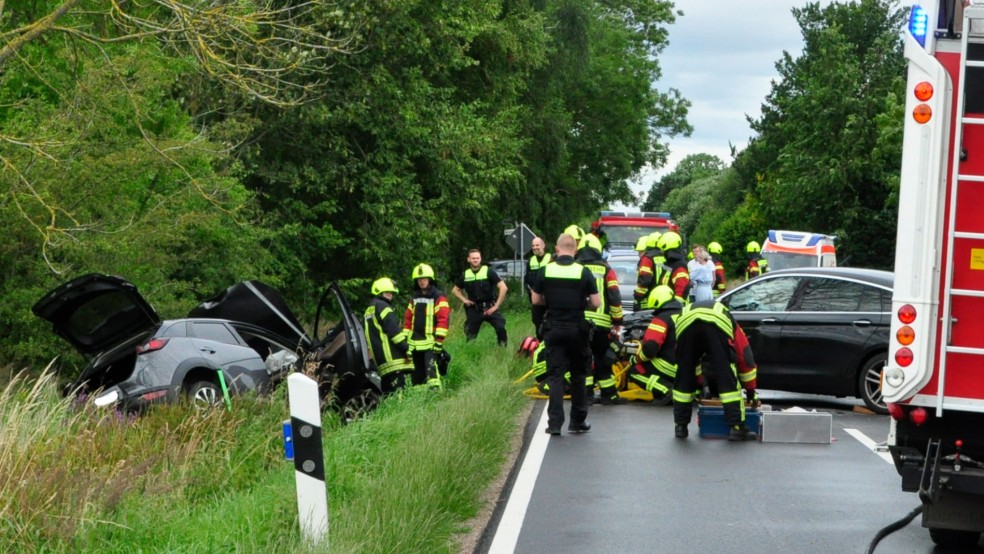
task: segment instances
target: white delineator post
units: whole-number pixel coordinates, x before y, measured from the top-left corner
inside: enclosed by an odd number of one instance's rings
[[[316,381],[300,373],[293,373],[288,378],[288,394],[290,410],[299,519],[302,535],[311,542],[327,541],[328,533],[328,509],[322,436],[320,401],[318,386]]]

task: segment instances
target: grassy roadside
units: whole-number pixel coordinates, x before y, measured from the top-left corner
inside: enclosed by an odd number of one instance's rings
[[[448,385],[442,392],[413,391],[388,399],[367,419],[343,427],[334,416],[324,418],[330,513],[329,548],[304,546],[298,531],[293,466],[281,458],[280,421],[287,417],[286,386],[267,398],[237,399],[233,410],[196,414],[182,406],[162,407],[138,419],[78,412],[57,396],[51,376],[29,383],[16,380],[0,392],[0,541],[9,551],[32,552],[307,552],[457,552],[457,537],[482,506],[483,491],[499,473],[526,399],[512,380],[526,370],[528,361],[515,357],[513,349],[497,348],[491,328],[485,327],[477,341],[465,343],[457,320],[447,345],[454,358]],[[511,344],[520,340],[530,327],[527,312],[508,314]]]

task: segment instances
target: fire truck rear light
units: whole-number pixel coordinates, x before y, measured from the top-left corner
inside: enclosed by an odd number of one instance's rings
[[[890,415],[894,420],[898,421],[904,419],[904,412],[902,408],[899,404],[893,403],[887,403],[887,409]]]
[[[156,338],[136,347],[136,352],[138,355],[159,350],[167,344],[168,340],[167,338]]]
[[[901,344],[907,346],[912,344],[914,340],[915,335],[914,330],[909,326],[907,325],[900,328],[899,329],[896,334],[897,341]]]
[[[928,413],[925,409],[921,408],[916,408],[910,412],[909,416],[911,421],[917,426],[921,425],[927,421],[928,417]]]
[[[918,104],[913,110],[912,114],[914,119],[917,123],[924,124],[928,122],[932,117],[932,109],[926,104]]]
[[[917,84],[914,89],[914,94],[917,99],[922,102],[926,102],[932,98],[934,91],[932,84],[926,81],[924,81]]]
[[[882,375],[883,375],[884,382],[893,387],[900,387],[903,383],[905,379],[905,374],[900,368],[890,368],[885,370]]]
[[[916,310],[911,304],[907,304],[900,307],[897,314],[900,321],[905,324],[910,324],[914,322],[916,318]]]
[[[913,361],[913,354],[911,350],[906,347],[901,347],[895,354],[895,360],[898,365],[902,367],[908,367]]]

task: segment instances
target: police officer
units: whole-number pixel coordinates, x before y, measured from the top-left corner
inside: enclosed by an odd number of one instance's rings
[[[726,291],[726,276],[723,264],[721,260],[721,256],[723,249],[720,243],[715,241],[708,244],[707,248],[715,267],[715,280],[713,286],[713,294],[715,298]]]
[[[585,388],[585,379],[590,353],[587,347],[588,327],[585,317],[585,308],[596,309],[603,305],[591,271],[575,261],[577,243],[573,237],[565,233],[558,238],[556,245],[557,256],[535,277],[532,292],[532,299],[535,304],[544,304],[547,308],[544,325],[548,373],[547,382],[549,387],[548,414],[548,427],[544,430],[551,435],[559,435],[565,418],[563,405],[564,385],[564,374],[570,371],[571,404],[569,432],[582,433],[590,430],[590,424],[586,420],[588,409]]]
[[[612,368],[617,355],[612,348],[612,335],[618,335],[623,319],[620,290],[616,273],[602,258],[602,244],[595,234],[589,233],[584,236],[581,242],[576,261],[585,266],[592,274],[602,302],[601,306],[593,310],[585,310],[585,317],[591,323],[593,328],[589,334],[589,341],[593,359],[593,380],[589,379],[592,385],[596,382],[600,389],[600,402],[605,405],[623,404],[627,401],[618,395]],[[593,396],[593,387],[588,386],[589,396]]]
[[[630,370],[629,379],[639,387],[652,393],[654,401],[659,402],[672,400],[671,391],[677,374],[676,341],[676,322],[683,307],[676,298],[672,289],[665,285],[659,285],[651,291],[646,307],[655,311],[642,339],[640,349],[635,355]]]
[[[676,320],[676,351],[678,367],[673,391],[675,430],[676,438],[686,438],[692,413],[692,405],[698,391],[698,371],[702,356],[709,367],[709,378],[715,379],[723,408],[725,420],[729,427],[729,441],[757,440],[757,434],[745,427],[745,406],[742,396],[743,387],[750,401],[757,401],[756,384],[757,370],[749,343],[743,331],[723,304],[715,301],[704,301],[686,305]]]
[[[413,365],[409,357],[407,337],[402,328],[400,318],[394,310],[392,305],[393,295],[398,293],[398,289],[392,279],[384,277],[373,282],[371,286],[372,298],[364,314],[364,325],[370,354],[381,378],[383,394],[388,394],[406,386],[407,377],[413,372]]]
[[[451,292],[462,301],[465,307],[466,317],[464,328],[466,339],[470,341],[476,338],[483,322],[488,322],[495,329],[499,346],[505,346],[507,342],[506,322],[499,309],[506,296],[508,289],[506,284],[495,271],[482,264],[482,257],[479,250],[473,249],[468,252],[467,259],[469,266],[455,284]]]
[[[746,246],[746,251],[748,259],[745,274],[747,280],[758,276],[769,271],[768,262],[761,254],[761,247],[757,241],[750,241]]]
[[[545,251],[546,247],[545,243],[542,238],[536,237],[531,241],[532,255],[529,260],[529,264],[524,279],[524,284],[526,288],[528,296],[531,298],[532,283],[534,274],[548,264],[551,260],[551,255]],[[533,304],[531,302],[531,313],[535,334],[537,339],[542,341],[543,338],[541,328],[545,312],[545,306]]]
[[[447,298],[436,285],[434,271],[430,265],[421,263],[415,266],[412,272],[413,285],[412,296],[405,313],[404,322],[404,329],[408,335],[408,343],[412,353],[413,366],[412,383],[416,385],[427,385],[433,388],[439,388],[441,384],[436,356],[444,356],[443,344],[448,332],[450,308]]]

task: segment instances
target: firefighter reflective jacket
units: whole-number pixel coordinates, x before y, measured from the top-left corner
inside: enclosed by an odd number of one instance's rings
[[[760,275],[769,271],[768,262],[764,257],[757,255],[754,257],[750,258],[746,269],[746,280]]]
[[[715,301],[690,303],[684,307],[676,322],[676,334],[679,338],[694,322],[701,321],[713,324],[727,337],[729,345],[735,354],[737,375],[742,387],[748,390],[756,390],[757,368],[749,342],[744,332],[724,305]]]
[[[434,349],[435,343],[442,344],[447,335],[449,327],[450,307],[446,296],[434,285],[429,286],[427,290],[422,290],[414,284],[413,295],[406,310],[404,320],[404,329],[408,334],[408,343],[413,350],[425,350]]]
[[[666,259],[662,251],[656,248],[646,250],[640,258],[637,268],[637,285],[634,291],[634,301],[641,305],[648,297],[651,290],[659,285],[668,285],[670,277],[671,268],[666,265]]]
[[[621,325],[623,320],[623,313],[620,290],[616,273],[603,259],[600,253],[593,248],[583,248],[578,254],[577,261],[590,270],[601,298],[601,306],[593,310],[585,309],[585,318],[594,323],[597,328],[609,329],[614,325]]]
[[[712,254],[712,258],[715,268],[715,280],[713,286],[713,293],[715,297],[726,291],[726,277],[723,264],[717,255]]]
[[[675,326],[682,309],[680,302],[674,299],[668,302],[655,311],[643,337],[641,347],[636,355],[636,372],[645,375],[655,371],[664,375],[672,385],[676,375],[676,331]]]
[[[403,332],[399,317],[388,300],[381,295],[372,298],[369,305],[364,314],[365,333],[367,338],[370,356],[375,363],[379,375],[383,376],[394,371],[410,371],[414,367],[408,357],[407,335]]]

